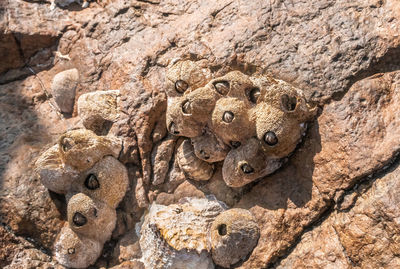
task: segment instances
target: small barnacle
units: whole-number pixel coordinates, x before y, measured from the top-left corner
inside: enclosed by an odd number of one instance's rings
[[[190,138],[193,145],[195,155],[199,158],[207,162],[215,162],[222,161],[227,155],[230,148],[225,144],[218,138],[207,128],[206,128],[201,136]]]
[[[178,135],[181,133],[177,130],[176,124],[173,122],[171,122],[168,127],[168,130],[171,134]]]
[[[52,94],[55,101],[61,112],[66,113],[72,113],[74,105],[76,90],[79,78],[79,74],[78,70],[74,68],[75,69],[66,70],[59,73],[55,75],[52,82],[51,87]]]
[[[96,176],[97,175],[91,174],[89,174],[86,178],[85,183],[84,183],[87,188],[91,190],[94,190],[100,187],[99,181],[98,180]]]
[[[269,131],[265,133],[264,138],[265,143],[269,145],[269,146],[273,146],[277,144],[278,143],[278,139],[275,133],[271,131]]]
[[[182,80],[177,80],[175,83],[175,90],[179,93],[183,93],[187,90],[189,86],[188,83]]]
[[[70,227],[64,226],[58,236],[54,245],[55,255],[56,260],[62,265],[69,268],[86,268],[95,263],[95,262],[101,253],[103,242],[99,242],[99,241],[82,236],[78,236]]]
[[[60,156],[64,163],[73,167],[80,172],[90,168],[106,155],[111,155],[117,158],[121,149],[121,141],[117,138],[98,136],[93,131],[82,129],[70,131],[62,135],[59,140]]]
[[[42,184],[47,188],[54,192],[61,194],[66,194],[77,179],[79,174],[76,170],[69,166],[64,164],[60,156],[59,151],[59,146],[55,145],[43,153],[38,159],[35,164],[35,170],[40,177]]]
[[[230,151],[224,161],[222,171],[223,179],[228,186],[233,187],[241,187],[253,181],[274,171],[281,166],[279,159],[270,158],[263,153],[263,148],[260,141],[255,138],[251,138],[239,147]]]
[[[79,193],[74,195],[69,199],[67,208],[68,216],[68,221],[72,230],[82,236],[97,240],[103,243],[110,238],[116,222],[116,211],[103,202],[93,199],[83,193]]]
[[[78,188],[82,192],[96,199],[106,202],[110,207],[115,208],[125,195],[128,187],[128,175],[126,167],[118,160],[111,156],[107,156],[98,162],[89,170],[82,175],[82,180]]]
[[[78,109],[78,114],[82,121],[82,124],[88,129],[94,132],[98,135],[105,135],[108,133],[114,122],[118,120],[120,114],[118,102],[119,104],[120,94],[118,90],[110,90],[108,91],[98,91],[82,94],[79,98],[77,103]]]
[[[234,114],[230,111],[226,111],[225,113],[224,111],[223,117],[224,118],[222,118],[224,122],[228,123],[232,122],[232,121],[234,118]]]
[[[228,81],[217,81],[213,83],[215,90],[220,94],[224,96],[228,94],[230,86]]]
[[[211,225],[211,250],[213,261],[218,265],[228,268],[232,265],[246,258],[247,256],[257,244],[259,236],[260,235],[258,225],[254,217],[249,210],[234,208],[225,211],[218,215]]]
[[[192,146],[189,140],[185,140],[179,147],[177,153],[177,157],[179,166],[186,175],[190,178],[196,180],[209,180],[212,176],[214,172],[214,165],[204,161],[198,158],[195,154]]]
[[[210,128],[217,136],[221,138],[224,143],[229,144],[230,141],[242,142],[251,137],[255,136],[256,133],[254,121],[254,117],[251,117],[251,109],[250,104],[246,101],[236,98],[227,97],[223,97],[216,102],[214,110],[211,115],[211,121]]]

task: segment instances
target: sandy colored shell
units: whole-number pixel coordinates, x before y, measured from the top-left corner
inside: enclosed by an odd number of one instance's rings
[[[78,179],[79,172],[69,166],[64,164],[59,153],[59,149],[58,145],[54,145],[42,154],[38,159],[35,164],[35,171],[39,174],[42,184],[47,188],[54,192],[61,194],[65,194],[71,189],[71,185]]]
[[[245,258],[253,249],[257,244],[260,234],[258,225],[254,217],[249,210],[234,208],[223,212],[213,221],[211,228],[211,240],[212,256],[215,263],[219,265],[227,268]]]
[[[81,172],[94,166],[94,164],[107,155],[111,155],[118,158],[122,143],[118,138],[98,136],[93,131],[82,129],[70,131],[60,136],[59,141],[59,149],[60,155],[64,163],[69,165]]]
[[[204,61],[195,62],[188,60],[173,62],[169,68],[166,74],[166,79],[167,93],[168,97],[175,97],[183,95],[184,92],[189,92],[196,89],[204,86],[211,78],[211,72]]]
[[[83,193],[93,198],[104,202],[112,208],[116,208],[124,196],[128,188],[129,181],[126,167],[118,160],[111,156],[106,156],[98,162],[90,169],[84,172],[80,178],[78,190]]]
[[[113,230],[114,230],[116,222],[116,211],[105,203],[98,200],[93,199],[82,193],[74,194],[69,200],[67,209],[68,215],[68,223],[73,231],[83,237],[87,237],[103,243],[110,239]]]
[[[217,137],[209,130],[205,129],[202,135],[192,138],[191,141],[193,145],[193,149],[196,156],[200,159],[204,161],[212,163],[224,160],[230,149],[227,145],[222,142],[222,140]]]
[[[118,119],[119,115],[119,109],[118,105],[119,97],[119,91],[115,90],[111,90],[109,91],[98,91],[84,94],[80,96],[77,103],[78,107],[78,114],[81,119],[83,124],[85,128],[91,130],[97,134],[106,134],[106,132],[112,124],[114,122]]]
[[[224,182],[231,187],[241,187],[255,180],[273,172],[281,166],[281,163],[279,159],[269,158],[264,153],[260,141],[255,138],[251,138],[236,149],[232,149],[225,158],[222,170]]]
[[[68,226],[64,226],[61,231],[56,240],[54,247],[56,260],[62,265],[71,268],[86,268],[90,265],[94,264],[97,259],[101,253],[103,244],[96,240],[90,239],[86,237],[79,236]]]
[[[200,181],[203,180],[209,180],[212,176],[214,172],[214,165],[204,161],[198,158],[195,154],[192,146],[189,140],[184,140],[177,150],[177,157],[179,166],[182,170],[189,178]]]
[[[51,87],[51,91],[54,99],[61,112],[67,113],[71,113],[73,111],[76,89],[79,79],[79,74],[78,70],[74,68],[74,69],[65,70],[55,75],[52,82]]]

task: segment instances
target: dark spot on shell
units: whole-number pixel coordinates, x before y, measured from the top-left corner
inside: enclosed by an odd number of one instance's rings
[[[65,152],[69,150],[73,147],[73,145],[72,141],[68,138],[64,138],[64,140],[63,138],[61,142],[62,148],[62,150]]]
[[[248,174],[253,173],[254,171],[254,169],[247,163],[245,163],[240,166],[240,167],[243,172],[243,173]]]
[[[189,100],[185,100],[182,104],[182,112],[185,114],[191,114],[191,104]]]
[[[176,126],[174,122],[171,122],[168,128],[169,132],[175,135],[179,135],[180,132],[176,130]]]
[[[278,139],[275,133],[271,131],[269,131],[265,133],[264,138],[265,143],[269,145],[269,146],[273,146],[277,144],[278,143]]]
[[[237,141],[230,141],[230,145],[234,148],[237,148],[241,146],[241,142]]]
[[[210,158],[210,155],[205,152],[205,151],[201,149],[199,152],[201,157],[206,160]]]
[[[97,214],[98,212],[96,208],[94,208],[93,210],[93,214],[96,218],[98,215]]]
[[[251,88],[249,91],[248,95],[249,101],[255,104],[257,103],[258,97],[259,99],[261,92],[260,94],[260,89],[258,88]]]
[[[226,95],[229,91],[230,86],[229,83],[230,82],[224,81],[217,81],[219,82],[214,82],[214,84],[213,84],[215,89],[218,93],[222,95]]]
[[[72,255],[73,254],[75,253],[75,248],[68,248],[67,252],[68,250],[68,254]]]
[[[86,224],[87,223],[87,219],[84,215],[79,212],[76,212],[73,217],[73,223],[77,226],[82,226]]]
[[[227,228],[226,224],[221,224],[217,227],[218,231],[218,234],[222,236],[223,236],[227,234]]]
[[[86,178],[86,179],[84,183],[87,189],[94,190],[100,187],[99,181],[98,180],[95,174],[89,174]]]
[[[287,112],[290,112],[295,110],[297,103],[297,98],[293,96],[291,96],[291,97],[286,94],[285,94],[281,96],[281,99],[282,109]]]
[[[175,90],[180,93],[184,93],[188,88],[189,87],[188,83],[182,80],[179,80],[175,82]]]
[[[228,123],[232,122],[234,118],[234,114],[230,111],[225,111],[222,118],[224,122]]]

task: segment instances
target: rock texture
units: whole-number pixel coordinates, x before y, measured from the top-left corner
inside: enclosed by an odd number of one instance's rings
[[[258,225],[260,234],[256,246],[245,259],[233,266],[237,268],[299,267],[334,268],[398,267],[397,187],[399,142],[400,32],[400,6],[397,0],[375,1],[233,1],[229,0],[217,1],[136,1],[114,0],[91,2],[87,9],[76,3],[51,9],[50,1],[15,1],[0,1],[0,214],[0,267],[13,268],[63,268],[54,258],[56,240],[68,220],[67,201],[62,188],[49,192],[34,172],[34,163],[65,131],[93,126],[82,119],[100,113],[101,122],[93,125],[97,135],[107,134],[119,137],[123,146],[121,152],[113,156],[126,166],[130,188],[116,209],[116,225],[93,267],[115,268],[144,267],[139,241],[131,232],[152,203],[171,205],[186,197],[202,198],[212,194],[232,208],[249,209]],[[177,151],[183,140],[169,135],[166,127],[167,98],[174,74],[179,74],[188,85],[180,81],[177,85],[181,92],[204,86],[202,81],[220,77],[235,69],[247,74],[255,73],[259,67],[261,72],[282,80],[302,90],[307,101],[320,107],[318,116],[310,124],[303,140],[275,173],[238,188],[230,188],[224,183],[221,163],[216,163],[211,178],[206,181],[192,180],[178,165]],[[59,113],[59,103],[52,94],[52,80],[58,73],[75,68],[80,73],[70,114]],[[119,90],[118,117],[110,119],[101,110],[83,113],[79,106],[81,96],[97,96]],[[208,157],[220,161],[227,150],[214,135],[206,130],[193,147],[196,156],[208,158],[201,146],[204,140],[216,145],[218,154]],[[168,67],[180,60],[199,62],[200,70],[187,62],[170,73]],[[76,154],[84,160],[88,155]]]

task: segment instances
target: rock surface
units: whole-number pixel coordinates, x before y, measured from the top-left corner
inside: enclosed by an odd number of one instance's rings
[[[239,268],[296,267],[337,268],[400,267],[398,244],[398,163],[400,119],[398,113],[400,98],[400,5],[397,0],[377,1],[283,1],[157,1],[138,1],[114,0],[91,2],[89,8],[83,9],[77,4],[51,10],[49,1],[0,1],[0,190],[0,267],[17,268],[25,267],[62,268],[53,258],[55,241],[67,219],[66,197],[46,190],[34,172],[34,162],[67,130],[83,128],[77,103],[81,95],[99,91],[120,91],[119,117],[106,132],[119,137],[123,143],[122,152],[115,156],[127,166],[130,188],[117,208],[116,228],[93,267],[116,268],[144,267],[139,260],[142,254],[137,239],[128,237],[152,201],[167,205],[177,203],[179,199],[192,196],[201,198],[213,194],[230,207],[250,209],[259,227],[260,235],[256,246],[247,259],[234,265]],[[232,69],[253,72],[256,67],[303,90],[307,100],[320,106],[318,118],[310,123],[305,137],[296,150],[275,173],[240,188],[230,188],[224,183],[220,164],[216,164],[215,172],[208,181],[194,181],[187,178],[177,163],[176,151],[181,142],[167,135],[166,119],[168,82],[167,66],[178,58],[208,61],[203,70],[212,70],[217,77]],[[58,113],[57,101],[50,95],[52,80],[60,72],[76,68],[80,74],[70,116]]]

